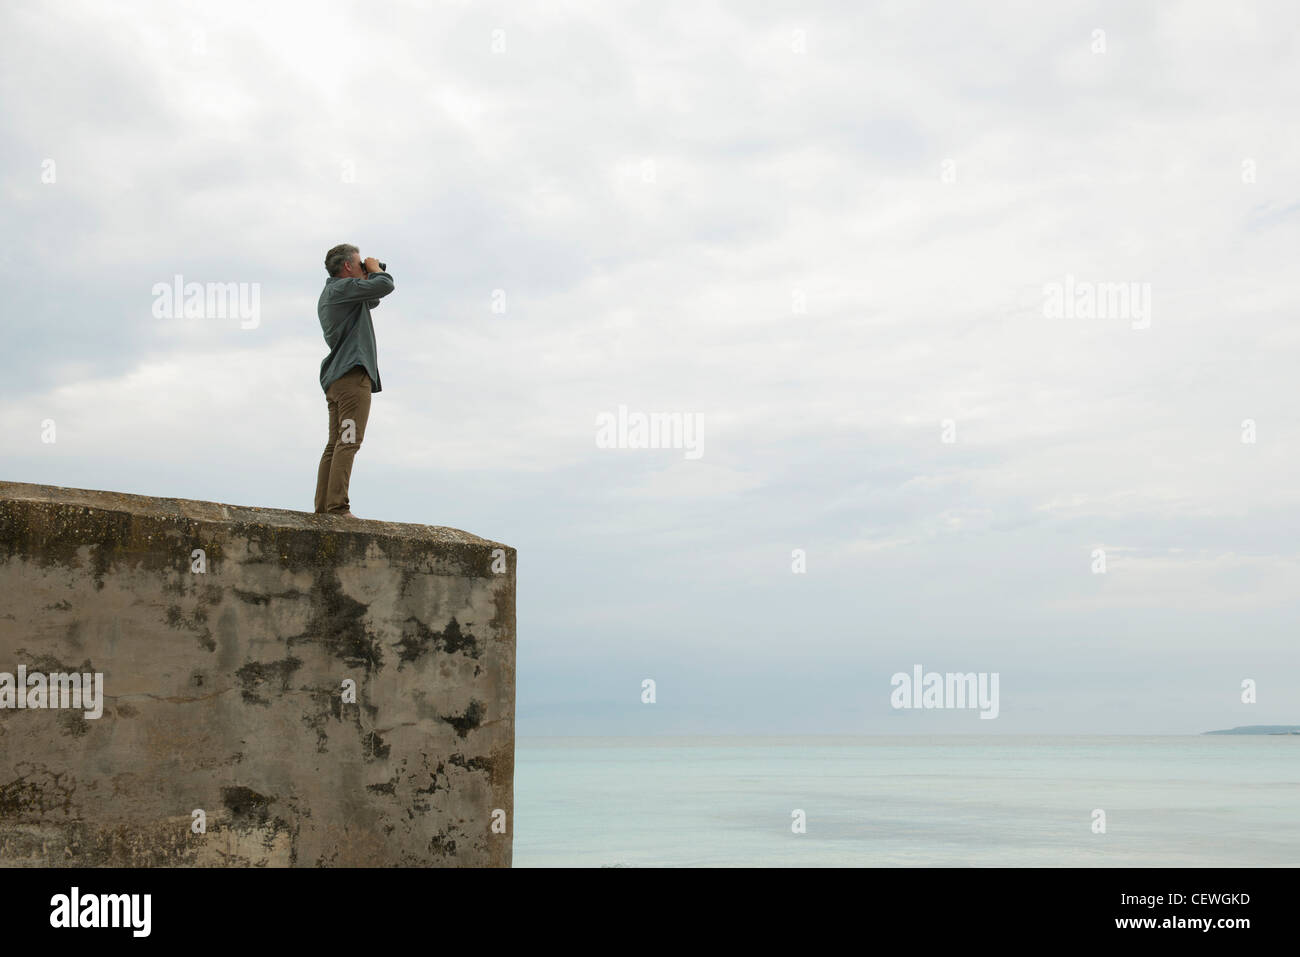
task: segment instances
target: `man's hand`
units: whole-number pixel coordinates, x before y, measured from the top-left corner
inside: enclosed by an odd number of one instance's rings
[[[364,260],[363,266],[367,274],[380,272],[381,268],[377,259],[373,257],[369,257]]]

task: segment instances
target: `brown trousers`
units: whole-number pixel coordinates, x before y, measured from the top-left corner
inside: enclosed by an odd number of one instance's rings
[[[362,442],[371,404],[371,381],[362,366],[355,366],[331,384],[326,391],[329,420],[329,438],[319,463],[317,486],[315,496],[315,513],[338,513],[350,511],[348,491],[353,460]]]

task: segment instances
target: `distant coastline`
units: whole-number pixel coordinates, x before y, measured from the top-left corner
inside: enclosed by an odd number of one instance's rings
[[[1300,734],[1300,725],[1256,725],[1254,726],[1241,726],[1231,729],[1202,732],[1203,734],[1218,735],[1263,734],[1281,735],[1294,734]]]

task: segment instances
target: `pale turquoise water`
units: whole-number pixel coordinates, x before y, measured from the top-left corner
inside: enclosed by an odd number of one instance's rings
[[[1300,866],[1300,736],[1068,737],[910,737],[732,738],[520,738],[516,755],[514,865],[532,866]],[[793,809],[807,813],[807,833],[791,833]],[[1106,811],[1106,834],[1091,832],[1092,811]]]

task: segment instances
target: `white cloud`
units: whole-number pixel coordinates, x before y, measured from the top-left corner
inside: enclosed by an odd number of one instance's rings
[[[1091,582],[1064,572],[1094,540],[1205,548],[1205,558],[1138,563],[1109,599],[1231,612],[1240,602],[1283,602],[1296,553],[1283,544],[1300,487],[1300,418],[1292,401],[1300,285],[1293,268],[1300,161],[1282,118],[1294,115],[1298,59],[1291,6],[1010,5],[965,11],[907,4],[835,4],[778,15],[741,5],[391,5],[379,17],[302,4],[148,5],[127,10],[70,2],[17,9],[0,41],[5,261],[13,280],[15,386],[0,399],[0,425],[22,440],[10,461],[23,478],[65,485],[73,457],[132,488],[181,481],[176,493],[258,496],[257,504],[307,502],[325,426],[317,369],[324,350],[313,308],[326,247],[355,241],[389,260],[398,289],[375,314],[383,383],[357,473],[359,488],[416,521],[510,522],[533,541],[621,547],[647,576],[733,567],[735,588],[761,580],[767,553],[811,542],[815,568],[845,575],[819,607],[849,632],[862,620],[859,586],[900,635],[932,612],[904,589],[861,584],[864,565],[909,570],[926,604],[988,623],[1023,601],[1046,613],[1092,608]],[[256,331],[151,319],[148,288],[179,272],[200,280],[260,282],[264,320]],[[593,448],[594,414],[618,406],[706,415],[704,463]],[[1043,318],[1042,285],[1064,278],[1151,283],[1152,324]],[[1027,597],[995,573],[1020,562],[1052,581]],[[617,621],[614,585],[573,623]],[[60,421],[59,459],[34,440],[42,417]],[[594,574],[608,552],[567,553],[573,575]],[[744,609],[756,630],[799,607],[787,596],[777,610]],[[969,564],[967,578],[926,577],[926,562]],[[1288,628],[1290,607],[1278,603],[1260,642]],[[1226,562],[1253,543],[1267,542],[1267,560]],[[58,161],[58,183],[40,183],[42,159]],[[1107,53],[1090,52],[1093,28],[1107,29]],[[1239,441],[1244,418],[1258,421],[1257,443]],[[957,443],[940,443],[942,420],[955,420]],[[562,631],[564,607],[537,604]]]

